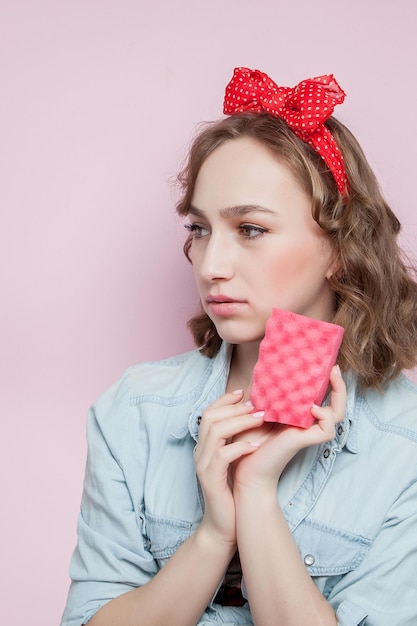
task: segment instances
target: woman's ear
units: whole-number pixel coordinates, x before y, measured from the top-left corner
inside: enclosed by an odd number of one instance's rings
[[[340,255],[334,251],[331,257],[327,272],[326,273],[326,279],[329,280],[334,274],[338,274],[342,272],[343,269],[342,264],[340,257]]]

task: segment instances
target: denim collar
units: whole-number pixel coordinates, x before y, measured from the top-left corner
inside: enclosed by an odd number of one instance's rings
[[[233,345],[223,342],[218,353],[214,358],[212,362],[212,368],[211,373],[205,385],[199,398],[191,410],[189,415],[188,426],[189,433],[196,442],[198,439],[198,435],[200,419],[203,411],[220,396],[225,393],[230,367],[231,358],[233,349]]]

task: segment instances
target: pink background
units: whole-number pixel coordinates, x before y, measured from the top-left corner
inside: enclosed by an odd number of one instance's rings
[[[85,419],[89,404],[133,362],[166,356],[192,346],[184,324],[198,303],[189,268],[182,255],[183,228],[174,215],[174,195],[171,184],[197,122],[221,116],[223,89],[237,64],[262,69],[283,85],[293,85],[304,78],[333,72],[349,96],[336,114],[349,125],[360,140],[405,228],[404,244],[412,253],[417,232],[415,202],[417,125],[416,121],[417,3],[413,0],[320,0],[297,2],[274,0],[185,0],[145,2],[140,0],[0,0],[0,212],[0,272],[1,278],[0,337],[1,493],[1,624],[58,626],[69,583],[67,569],[74,544],[85,457]]]

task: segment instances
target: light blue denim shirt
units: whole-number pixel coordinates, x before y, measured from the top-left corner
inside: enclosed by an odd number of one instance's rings
[[[194,351],[164,361],[143,363],[133,367],[95,403],[88,416],[88,455],[78,531],[78,541],[70,566],[71,585],[61,626],[82,626],[108,601],[149,581],[198,526],[202,518],[202,499],[195,473],[193,452],[198,436],[198,417],[204,409],[224,392],[229,368],[231,348],[225,343],[216,358],[211,360]],[[304,563],[316,585],[334,608],[340,626],[417,626],[417,387],[401,375],[382,393],[372,390],[361,393],[352,377],[348,377],[347,413],[333,441],[299,453],[288,466],[279,483],[278,498]],[[200,619],[198,626],[218,624],[247,626],[253,624],[249,607],[223,607],[212,602]]]

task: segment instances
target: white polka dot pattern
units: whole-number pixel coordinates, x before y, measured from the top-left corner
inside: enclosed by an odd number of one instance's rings
[[[330,372],[336,360],[345,330],[340,326],[275,308],[267,323],[265,336],[260,345],[259,357],[254,369],[251,400],[256,410],[265,410],[265,421],[282,423],[304,428],[310,427],[315,421],[310,410],[313,403],[320,405],[328,388]]]
[[[325,75],[302,81],[295,88],[279,87],[264,73],[258,70],[251,70],[247,68],[235,68],[233,77],[226,87],[224,102],[224,114],[231,115],[243,112],[265,112],[283,119],[298,137],[319,153],[332,173],[340,192],[344,195],[347,191],[347,181],[342,154],[331,133],[324,123],[332,114],[336,105],[344,101],[345,95],[333,75]]]

